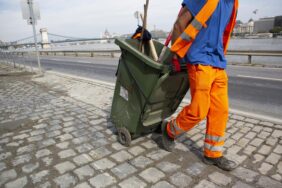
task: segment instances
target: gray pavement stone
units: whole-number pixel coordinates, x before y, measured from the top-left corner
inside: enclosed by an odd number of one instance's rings
[[[135,156],[137,156],[145,151],[145,149],[139,146],[133,146],[135,147],[131,147],[128,151]]]
[[[43,170],[35,174],[30,175],[31,178],[34,185],[35,184],[41,182],[49,178],[47,177],[49,174],[49,170]]]
[[[60,135],[61,133],[62,132],[58,130],[54,130],[56,131],[53,131],[46,133],[46,137],[48,138],[52,138]]]
[[[270,146],[264,145],[259,149],[258,153],[259,153],[263,155],[269,155],[272,148]]]
[[[271,177],[276,180],[280,182],[282,181],[282,176],[278,174],[274,174],[276,175],[272,175]]]
[[[50,146],[56,144],[55,140],[51,138],[44,140],[38,143],[40,149],[41,148],[42,148]]]
[[[21,140],[30,136],[27,134],[20,134],[22,135],[17,135],[13,137],[13,140]]]
[[[53,158],[51,157],[45,157],[41,159],[42,161],[45,165],[46,166],[50,166],[52,164],[53,160]]]
[[[135,176],[133,176],[119,183],[119,186],[123,188],[144,188],[148,185],[146,183]]]
[[[247,182],[253,182],[255,179],[259,174],[256,172],[245,168],[238,166],[240,167],[238,167],[230,173],[237,177]]]
[[[259,120],[251,118],[247,118],[243,121],[254,124],[258,124],[259,122]]]
[[[70,134],[65,134],[55,137],[57,139],[61,142],[67,141],[68,140],[73,139],[73,136]]]
[[[156,149],[158,150],[155,150],[146,155],[148,157],[154,160],[158,160],[162,159],[170,154],[171,153],[161,149]]]
[[[33,128],[38,129],[43,129],[47,127],[48,125],[44,123],[40,123],[42,124],[34,125]]]
[[[260,124],[260,125],[272,127],[274,126],[274,124],[270,122],[262,121],[258,123]]]
[[[261,126],[256,126],[251,130],[257,133],[262,132],[260,131],[264,128]]]
[[[153,162],[152,160],[148,158],[143,156],[140,156],[130,161],[130,164],[134,165],[135,167],[144,168],[149,165],[153,163]]]
[[[242,147],[235,145],[234,145],[228,149],[227,152],[228,153],[233,154],[237,154],[242,148]]]
[[[219,187],[217,186],[213,183],[204,179],[205,180],[201,180],[196,186],[193,187],[196,188],[215,188]]]
[[[258,138],[253,139],[250,143],[250,145],[252,145],[256,147],[259,147],[264,141],[265,140]]]
[[[177,187],[181,187],[186,188],[184,187],[189,187],[190,183],[192,182],[192,178],[180,172],[179,172],[175,174],[174,174],[169,178],[172,184],[176,185]]]
[[[69,145],[69,142],[65,141],[67,142],[61,142],[63,143],[56,144],[56,148],[57,147],[61,149],[67,149]]]
[[[262,163],[259,169],[258,169],[261,174],[265,174],[264,175],[268,173],[268,171],[270,171],[273,167],[274,166],[267,163]]]
[[[150,149],[158,147],[156,143],[151,140],[149,140],[141,144],[143,146],[148,149]]]
[[[0,140],[0,144],[5,144],[9,142],[10,140],[10,138],[5,138]]]
[[[90,179],[89,181],[91,185],[97,188],[104,187],[106,187],[112,185],[117,182],[116,179],[109,174],[107,173],[102,173],[104,174],[100,174]]]
[[[265,161],[270,163],[271,164],[276,165],[279,161],[281,159],[281,155],[275,154],[276,153],[271,153],[265,160]]]
[[[119,152],[112,155],[111,154],[111,158],[115,159],[117,162],[123,162],[127,160],[129,160],[133,158],[132,155],[131,156],[128,152],[124,151],[121,151]]]
[[[92,169],[89,165],[85,165],[85,166],[79,168],[75,170],[74,171],[74,172],[78,177],[80,180],[84,180],[88,178],[93,177],[94,173],[94,169]]]
[[[266,144],[271,146],[275,146],[278,142],[278,138],[270,137],[266,140]]]
[[[282,174],[282,161],[278,163],[277,168],[277,172],[281,174]]]
[[[27,164],[22,167],[22,171],[25,173],[30,173],[37,169],[39,167],[39,163],[37,162],[35,163],[31,163]]]
[[[74,187],[74,186],[77,182],[77,181],[76,177],[73,176],[69,173],[62,175],[54,179],[54,181],[57,185],[58,186],[61,188],[67,188]]]
[[[152,188],[174,188],[176,187],[172,185],[166,181],[161,181],[152,186]]]
[[[261,176],[258,181],[257,184],[262,187],[265,188],[271,188],[269,187],[274,188],[280,188],[282,187],[282,183],[279,182],[271,179],[271,178],[265,176]]]
[[[88,152],[89,151],[93,149],[93,146],[88,143],[85,143],[75,148],[77,152],[82,153]]]
[[[241,138],[237,144],[239,146],[243,148],[247,146],[247,145],[250,141],[250,140],[245,138]]]
[[[34,149],[35,151],[35,145],[33,144],[29,144],[31,145],[28,145],[21,147],[17,149],[17,153],[20,154],[32,152]]]
[[[189,166],[186,170],[187,173],[192,176],[197,176],[201,174],[204,170],[206,167],[206,165],[202,163],[197,162]]]
[[[171,173],[177,171],[180,167],[181,169],[181,166],[170,162],[164,161],[159,163],[155,166],[164,172],[167,173]]]
[[[271,135],[271,133],[270,132],[262,131],[259,135],[258,133],[258,137],[264,139],[265,139]]]
[[[77,155],[76,154],[76,152],[75,151],[71,149],[66,149],[68,150],[64,150],[58,153],[58,156],[62,159],[63,159]]]
[[[89,141],[90,140],[89,137],[85,136],[80,136],[82,137],[74,138],[72,141],[72,143],[76,144],[74,145],[82,144]]]
[[[8,157],[12,156],[11,152],[8,152],[4,153],[0,153],[0,161],[1,161],[8,158]]]
[[[98,170],[104,170],[113,168],[113,167],[117,164],[111,161],[107,158],[102,158],[104,159],[101,159],[92,163],[91,164],[92,167]]]
[[[213,173],[208,176],[211,181],[218,185],[222,186],[226,186],[232,182],[232,179],[224,174],[217,172],[215,172]]]
[[[87,154],[82,154],[78,156],[73,158],[73,161],[79,166],[84,165],[93,161],[93,159]]]
[[[67,161],[60,163],[54,166],[55,169],[61,174],[63,174],[76,168],[76,166],[72,163],[68,161]]]
[[[253,154],[254,160],[251,162],[256,163],[261,162],[265,157],[264,156],[259,154],[255,154],[254,156]]]
[[[231,187],[234,188],[253,188],[253,186],[247,184],[240,181],[237,181],[234,186]]]
[[[11,142],[6,145],[8,147],[16,147],[20,146],[23,142],[23,140],[21,140],[17,142]]]
[[[34,142],[39,141],[43,139],[43,136],[42,135],[38,135],[36,136],[35,136],[27,138],[28,142]]]
[[[282,154],[282,145],[277,145],[275,149],[274,148],[273,152],[278,154]]]
[[[8,167],[6,165],[4,162],[0,162],[0,172]]]
[[[116,142],[112,144],[111,147],[116,150],[119,151],[125,149],[126,147],[117,142]]]
[[[272,137],[277,138],[281,138],[282,136],[282,130],[275,130],[274,132],[273,130]]]
[[[17,174],[15,170],[13,169],[9,169],[11,170],[2,171],[4,172],[0,173],[0,187],[6,183],[7,182],[16,178],[17,176]]]
[[[92,142],[91,143],[94,148],[98,148],[104,146],[108,144],[108,141],[106,139],[102,138],[103,139],[96,140]]]
[[[100,148],[90,151],[89,155],[95,160],[99,159],[108,155],[112,153],[111,151],[104,147],[100,147]]]
[[[91,186],[86,182],[82,182],[84,183],[81,183],[75,186],[74,188],[91,188]]]
[[[245,138],[252,139],[256,137],[257,133],[253,132],[248,132],[245,136]]]
[[[43,129],[37,129],[37,130],[30,132],[31,137],[32,136],[36,136],[41,134],[45,134],[43,133],[47,132]]]
[[[24,186],[28,183],[27,178],[26,176],[19,178],[6,184],[5,187],[6,188],[21,188],[26,187]]]
[[[123,179],[136,172],[137,170],[136,168],[131,165],[127,163],[122,163],[124,164],[121,164],[111,169],[112,173],[120,179]]]
[[[249,145],[246,147],[245,148],[243,151],[245,154],[250,155],[255,151],[256,151],[257,147],[256,147]]]
[[[165,174],[157,169],[152,167],[151,167],[147,169],[146,169],[139,174],[139,176],[143,178],[143,179],[149,183],[155,183],[159,181],[161,179],[165,177]]]
[[[25,155],[21,155],[16,157],[15,158],[12,162],[13,166],[17,166],[17,165],[29,162],[32,158],[30,154],[23,154]]]
[[[52,154],[50,150],[46,149],[42,149],[42,150],[37,151],[35,155],[37,159],[38,158],[39,158],[47,156]]]

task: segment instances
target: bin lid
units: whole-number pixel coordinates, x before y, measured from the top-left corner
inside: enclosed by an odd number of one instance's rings
[[[129,42],[131,41],[132,43],[132,40],[137,40],[135,39],[121,39],[117,38],[116,37],[115,42],[122,50],[125,50],[129,52],[135,56],[140,60],[149,66],[153,67],[153,68],[161,70],[163,72],[169,72],[170,70],[168,65],[165,65],[161,63],[157,62],[156,62],[145,54],[141,52]]]

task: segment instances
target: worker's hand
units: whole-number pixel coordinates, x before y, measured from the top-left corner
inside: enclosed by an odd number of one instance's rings
[[[180,72],[181,70],[180,62],[179,61],[177,56],[175,54],[172,59],[172,64],[174,73],[175,72]]]

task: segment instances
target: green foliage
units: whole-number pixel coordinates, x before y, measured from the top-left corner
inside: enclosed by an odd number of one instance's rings
[[[271,32],[269,33],[281,33],[282,31],[282,27],[275,27],[269,31]]]

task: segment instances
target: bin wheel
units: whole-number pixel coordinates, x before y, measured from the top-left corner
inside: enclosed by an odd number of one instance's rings
[[[131,140],[131,136],[129,132],[126,128],[122,127],[123,128],[119,128],[118,131],[118,139],[121,144],[128,147],[129,145],[130,147]]]

